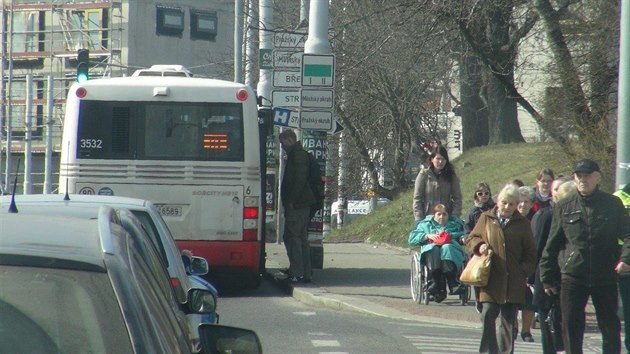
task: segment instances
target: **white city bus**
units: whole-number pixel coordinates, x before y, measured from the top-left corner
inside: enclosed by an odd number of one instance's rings
[[[73,84],[68,94],[63,133],[59,192],[127,196],[151,200],[158,208],[172,232],[180,249],[189,249],[197,256],[206,257],[213,273],[244,272],[257,282],[263,266],[262,259],[264,242],[261,236],[264,211],[261,207],[261,167],[258,118],[255,93],[249,86],[227,81],[191,77],[185,67],[168,65],[137,71],[130,77],[99,79]]]

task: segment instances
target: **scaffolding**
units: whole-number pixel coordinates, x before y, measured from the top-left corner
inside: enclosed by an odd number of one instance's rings
[[[121,61],[123,26],[122,0],[83,1],[79,0],[2,0],[0,17],[2,41],[2,62],[0,66],[0,98],[2,105],[0,109],[0,123],[2,158],[11,161],[6,157],[23,152],[28,142],[34,154],[52,149],[57,154],[60,149],[66,95],[69,87],[75,82],[77,49],[90,49],[90,77],[122,76],[123,68]],[[45,138],[50,133],[52,137],[52,147],[47,144]],[[12,173],[7,162],[6,175]],[[27,94],[27,87],[34,91]]]

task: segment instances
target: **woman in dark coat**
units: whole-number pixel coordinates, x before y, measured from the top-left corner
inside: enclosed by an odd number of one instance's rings
[[[495,207],[495,203],[493,199],[490,187],[486,182],[479,182],[476,186],[475,191],[473,197],[474,201],[474,205],[468,211],[467,218],[465,224],[465,234],[468,234],[473,229],[479,218],[482,213]]]
[[[561,333],[561,321],[559,307],[557,307],[556,315],[548,320],[550,311],[553,305],[558,306],[558,300],[557,296],[551,297],[546,294],[542,283],[540,279],[540,273],[537,265],[535,275],[533,304],[538,307],[540,324],[543,354],[553,354],[564,349]],[[573,181],[555,180],[553,186],[553,198],[550,206],[539,210],[534,216],[532,223],[537,249],[537,260],[539,260],[547,241],[552,220],[553,205],[575,191],[576,189]],[[550,331],[555,329],[555,335]]]
[[[497,207],[482,213],[476,225],[466,239],[467,250],[477,255],[487,254],[492,250],[492,264],[488,284],[480,289],[478,301],[482,304],[481,318],[483,327],[479,353],[511,353],[514,345],[514,336],[513,331],[518,304],[525,303],[525,283],[524,279],[534,271],[536,260],[536,249],[529,220],[519,214],[516,209],[519,201],[519,193],[517,187],[511,184],[504,187],[497,197]],[[499,337],[497,341],[496,320],[500,316]]]

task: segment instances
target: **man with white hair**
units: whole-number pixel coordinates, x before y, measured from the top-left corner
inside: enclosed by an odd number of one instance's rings
[[[566,352],[572,354],[581,354],[582,350],[585,324],[585,307],[590,296],[594,305],[602,338],[603,353],[621,353],[620,321],[617,315],[618,305],[618,273],[630,269],[630,221],[619,198],[600,190],[601,173],[598,165],[594,160],[584,159],[577,162],[573,175],[578,192],[557,203],[554,209],[549,237],[540,261],[541,279],[546,293],[550,295],[558,293],[559,284],[560,304],[562,316],[563,339]],[[624,241],[623,249],[619,243],[619,239]]]

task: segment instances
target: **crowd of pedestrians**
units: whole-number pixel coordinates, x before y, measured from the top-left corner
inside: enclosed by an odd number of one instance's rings
[[[518,330],[517,314],[520,309],[522,321],[520,333],[523,341],[534,342],[531,329],[537,313],[543,354],[581,354],[585,327],[585,308],[590,298],[595,308],[598,327],[602,335],[602,349],[604,354],[622,353],[620,320],[618,316],[618,294],[621,294],[625,332],[625,351],[630,352],[630,183],[613,195],[600,190],[601,172],[597,163],[588,159],[578,161],[570,178],[557,177],[549,167],[537,172],[533,187],[527,186],[520,180],[513,180],[506,184],[494,200],[488,183],[480,182],[474,188],[474,205],[462,216],[462,198],[459,179],[444,147],[436,145],[430,152],[426,164],[417,175],[414,188],[413,207],[416,224],[409,237],[410,246],[431,245],[429,250],[421,249],[423,261],[431,270],[433,288],[444,289],[442,279],[438,277],[441,253],[431,242],[448,223],[453,227],[457,218],[463,219],[463,238],[457,229],[456,238],[462,240],[468,255],[492,253],[492,266],[488,285],[475,289],[475,300],[482,324],[479,353],[513,353]],[[450,278],[449,287],[458,287]],[[427,229],[431,225],[437,225],[437,229]],[[500,319],[497,334],[496,321]]]

